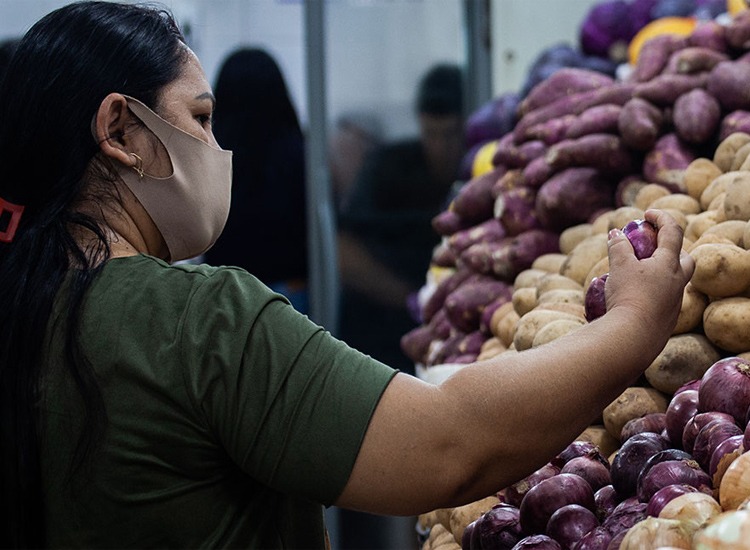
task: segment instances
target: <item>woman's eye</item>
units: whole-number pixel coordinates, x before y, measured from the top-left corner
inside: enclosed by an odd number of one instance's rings
[[[204,114],[200,115],[197,115],[196,118],[202,126],[210,125],[212,121],[212,115],[210,114]]]

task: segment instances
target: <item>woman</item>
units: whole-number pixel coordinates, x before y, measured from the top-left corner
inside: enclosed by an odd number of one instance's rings
[[[217,106],[213,118],[213,126],[216,137],[221,146],[233,151],[232,207],[225,228],[217,242],[206,255],[206,261],[213,265],[229,265],[241,267],[249,271],[270,287],[286,296],[298,311],[307,313],[307,250],[304,137],[282,73],[277,63],[266,51],[256,48],[241,48],[232,52],[222,63],[216,85]]]
[[[483,497],[536,469],[578,435],[659,354],[676,322],[683,289],[694,268],[689,256],[681,255],[682,232],[670,217],[657,211],[646,214],[658,227],[659,247],[651,258],[638,262],[622,232],[614,231],[610,240],[611,271],[607,284],[608,314],[573,334],[541,348],[469,366],[438,387],[396,372],[336,340],[243,269],[169,264],[202,253],[215,241],[227,216],[231,177],[229,153],[218,148],[211,130],[212,93],[199,63],[166,13],[109,2],[80,2],[59,9],[38,22],[21,41],[0,90],[0,221],[0,430],[2,544],[7,546],[323,548],[326,540],[321,503],[383,514],[410,515]]]

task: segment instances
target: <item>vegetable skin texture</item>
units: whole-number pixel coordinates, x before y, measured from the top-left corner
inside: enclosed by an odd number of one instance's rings
[[[541,139],[532,139],[519,144],[513,143],[513,136],[509,133],[501,139],[495,152],[492,161],[495,166],[503,165],[509,169],[518,168],[523,168],[534,159],[545,154],[548,145]]]
[[[675,74],[667,73],[661,74],[648,81],[638,84],[633,91],[633,96],[646,100],[659,107],[668,107],[674,104],[675,100],[681,95],[691,90],[698,88],[704,88],[708,85],[709,72],[692,74]]]
[[[588,134],[607,133],[617,133],[618,129],[618,123],[622,106],[614,104],[604,104],[589,108],[580,115],[574,119],[567,129],[564,137],[568,139],[574,139]]]
[[[641,47],[630,78],[636,82],[642,82],[650,80],[661,73],[666,67],[673,52],[683,48],[687,42],[685,37],[682,37],[671,34],[660,34],[645,41]],[[631,47],[635,44],[631,42]]]
[[[519,111],[522,115],[567,96],[611,85],[614,81],[612,77],[596,71],[574,67],[563,67],[533,87],[522,101],[519,107]]]
[[[750,252],[734,244],[706,243],[694,248],[689,252],[695,262],[695,270],[690,282],[697,290],[713,298],[723,298],[738,295],[750,286]]]
[[[667,133],[660,137],[651,149],[646,153],[642,167],[644,176],[649,182],[662,184],[673,192],[684,192],[684,173],[688,166],[697,156],[693,150],[674,133]]]
[[[748,327],[750,327],[750,298],[736,296],[712,301],[706,308],[703,318],[703,326],[704,332],[711,342],[719,348],[735,354],[750,351],[750,335],[748,335]]]
[[[665,413],[669,402],[665,394],[654,388],[635,386],[627,389],[603,410],[604,425],[611,434],[619,439],[623,427],[629,420],[643,416],[650,413]]]
[[[661,133],[663,122],[663,115],[660,109],[647,100],[640,97],[634,97],[623,106],[618,118],[618,130],[623,143],[628,147],[637,151],[645,151],[653,147]]]
[[[717,64],[710,72],[707,89],[719,102],[724,110],[729,111],[750,109],[750,88],[746,85],[750,80],[750,63],[735,61],[725,61]]]
[[[545,159],[556,171],[571,167],[588,167],[598,169],[602,174],[613,175],[619,175],[631,172],[634,164],[634,158],[632,153],[624,144],[618,135],[597,133],[585,135],[574,139],[566,139],[550,147],[545,155]]]
[[[461,219],[470,224],[478,223],[486,220],[492,217],[492,208],[493,204],[492,195],[492,189],[495,182],[505,174],[506,170],[505,166],[499,166],[491,171],[471,179],[461,187],[452,203],[452,208]]]
[[[692,380],[701,378],[708,368],[716,362],[721,356],[720,352],[704,335],[696,333],[691,333],[672,336],[658,356],[645,371],[645,376],[652,387],[671,396],[679,387]]]
[[[675,102],[673,112],[673,120],[676,134],[684,141],[697,144],[706,143],[713,139],[719,127],[721,119],[721,107],[718,100],[710,93],[699,88],[681,95]]]
[[[664,70],[668,74],[690,74],[712,70],[718,63],[731,60],[728,55],[710,48],[697,46],[688,46],[672,53]]]
[[[750,133],[750,111],[739,109],[726,114],[723,118],[720,126],[719,135],[719,140],[725,140],[733,134],[738,132],[743,133]]]

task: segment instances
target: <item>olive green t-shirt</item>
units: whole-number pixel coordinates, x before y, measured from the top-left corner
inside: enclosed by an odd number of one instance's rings
[[[42,452],[48,544],[54,547],[117,548],[323,548],[325,539],[322,505],[331,505],[345,486],[375,406],[395,371],[340,342],[242,269],[187,265],[173,266],[144,255],[110,260],[91,287],[82,311],[81,339],[85,353],[94,370],[107,415],[106,429],[90,459],[72,474],[70,467],[81,425],[81,399],[61,359],[61,324],[53,320],[42,416]]]

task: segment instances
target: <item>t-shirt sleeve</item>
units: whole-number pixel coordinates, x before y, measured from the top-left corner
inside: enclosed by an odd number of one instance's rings
[[[204,415],[208,428],[238,466],[257,481],[278,490],[329,505],[335,501],[348,479],[370,419],[382,393],[396,371],[348,346],[292,308],[284,298],[272,293],[246,272],[234,269],[218,269],[193,295],[183,326],[183,350],[195,350],[183,359],[190,364],[189,386],[200,414]]]

